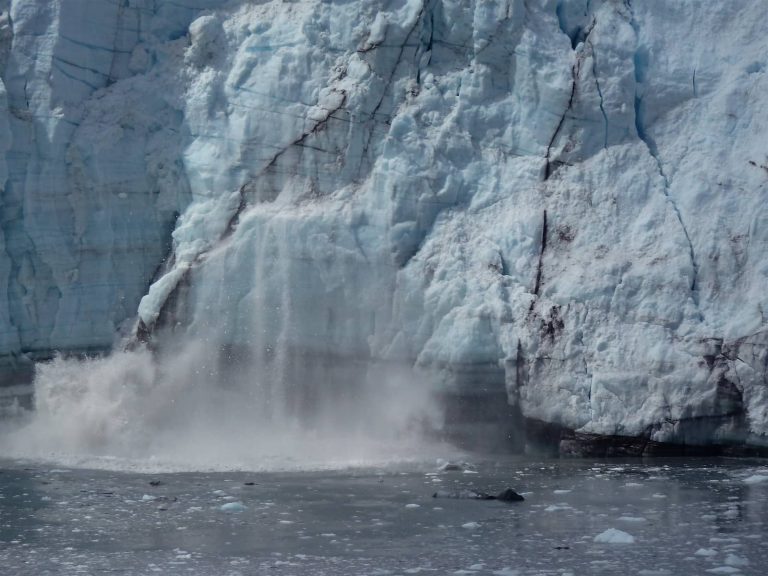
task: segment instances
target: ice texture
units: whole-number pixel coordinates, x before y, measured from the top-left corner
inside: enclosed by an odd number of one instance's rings
[[[230,502],[224,504],[220,506],[219,510],[226,512],[243,512],[248,508],[240,502]]]
[[[761,1],[679,2],[414,0],[360,1],[132,0],[126,3],[67,0],[0,0],[0,204],[0,354],[11,360],[58,350],[106,349],[136,317],[144,334],[172,326],[178,334],[209,341],[237,357],[240,349],[284,378],[295,378],[296,357],[414,364],[445,391],[497,386],[526,417],[597,435],[645,435],[656,441],[765,443],[768,432],[766,321],[768,155],[765,151],[768,38]]]
[[[744,483],[749,484],[759,484],[763,482],[768,481],[768,475],[760,474],[754,474],[744,479]]]
[[[635,538],[630,534],[620,530],[612,528],[610,528],[594,537],[594,542],[598,543],[621,544],[632,544],[635,542]]]

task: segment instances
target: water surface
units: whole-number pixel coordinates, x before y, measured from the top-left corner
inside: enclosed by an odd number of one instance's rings
[[[768,463],[755,460],[505,460],[473,462],[474,470],[440,472],[435,461],[329,471],[180,473],[154,474],[61,468],[15,461],[0,461],[0,563],[2,575],[74,574],[305,575],[462,574],[488,575],[673,574],[767,574],[768,564],[764,550],[768,512]],[[497,492],[510,486],[526,496],[522,503],[433,498],[434,491],[467,488]],[[610,529],[619,530],[635,540],[631,543],[600,543],[594,538]]]

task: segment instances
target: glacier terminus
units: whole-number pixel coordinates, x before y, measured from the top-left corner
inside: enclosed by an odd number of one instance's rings
[[[762,0],[356,0],[0,0],[0,377],[6,389],[26,390],[35,369],[35,405],[47,422],[83,420],[97,426],[130,426],[173,397],[194,397],[210,379],[226,393],[246,390],[254,402],[319,421],[367,394],[383,412],[421,404],[423,394],[490,407],[492,428],[570,453],[646,453],[673,445],[759,451],[768,443],[768,26]],[[169,384],[155,356],[166,355],[188,372]],[[357,389],[365,381],[395,383],[399,396]],[[103,419],[85,407],[91,399],[105,410]]]

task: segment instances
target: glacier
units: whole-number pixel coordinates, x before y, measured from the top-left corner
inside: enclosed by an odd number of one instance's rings
[[[156,346],[183,341],[201,342],[201,366],[217,365],[215,379],[250,380],[253,372],[282,385],[290,403],[302,411],[336,403],[376,366],[404,366],[418,371],[409,385],[433,389],[448,397],[488,399],[573,452],[606,438],[641,440],[640,451],[658,443],[766,446],[768,442],[768,328],[766,321],[768,151],[765,146],[768,36],[761,1],[497,0],[267,0],[123,0],[112,2],[9,0],[0,3],[0,183],[0,349],[5,383],[14,384],[40,359],[107,352],[126,340]],[[311,390],[335,382],[332,395]],[[41,383],[56,380],[44,364]],[[262,385],[261,398],[276,393]]]

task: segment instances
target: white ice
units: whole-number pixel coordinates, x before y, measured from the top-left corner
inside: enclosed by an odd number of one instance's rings
[[[140,319],[151,328],[179,295],[185,302],[165,321],[177,340],[199,340],[215,352],[241,350],[279,381],[307,380],[293,372],[296,356],[349,364],[381,360],[419,368],[409,386],[464,390],[489,381],[528,417],[596,434],[650,435],[660,441],[765,443],[768,436],[768,390],[764,384],[768,263],[768,162],[763,145],[768,127],[768,46],[762,1],[588,2],[586,10],[559,10],[560,3],[463,0],[377,2],[158,0],[154,11],[138,3],[14,0],[0,24],[0,132],[3,229],[0,240],[0,356],[25,363],[56,350],[84,352],[109,348]],[[134,403],[124,418],[144,418]]]
[[[614,528],[610,528],[594,537],[594,542],[600,543],[617,544],[633,544],[635,540],[634,536],[626,532]]]

